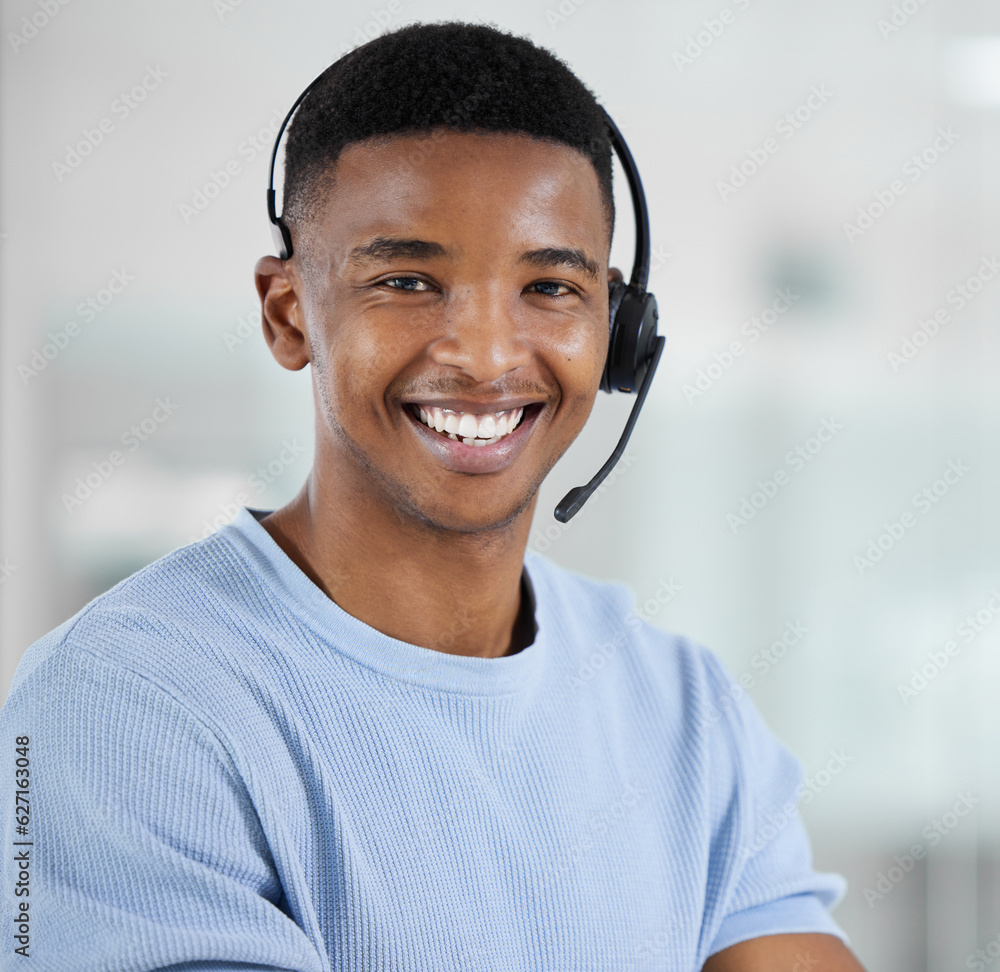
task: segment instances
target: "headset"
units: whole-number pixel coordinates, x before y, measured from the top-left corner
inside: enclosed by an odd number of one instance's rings
[[[629,281],[612,281],[609,285],[609,349],[599,388],[606,392],[639,393],[620,439],[608,460],[586,485],[573,488],[554,509],[554,518],[566,523],[578,512],[623,455],[645,400],[664,348],[665,338],[657,334],[657,305],[654,295],[646,291],[650,262],[650,240],[648,210],[639,174],[633,158],[617,126],[602,108],[611,144],[625,171],[633,204],[636,225],[634,261]],[[271,158],[267,194],[267,208],[273,238],[279,258],[289,260],[293,251],[290,231],[275,211],[274,169],[281,138],[295,111],[324,74],[320,74],[295,100],[278,130]]]

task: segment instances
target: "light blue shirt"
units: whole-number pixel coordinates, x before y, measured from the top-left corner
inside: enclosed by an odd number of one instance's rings
[[[490,659],[454,655],[393,640],[341,610],[302,573],[246,509],[218,533],[171,553],[115,586],[27,650],[0,718],[3,759],[26,759],[22,801],[5,789],[2,968],[104,972],[255,970],[452,970],[488,972],[698,970],[710,954],[745,939],[782,932],[825,932],[844,937],[827,912],[845,892],[842,877],[812,871],[808,838],[793,804],[803,772],[710,653],[639,621],[627,588],[586,580],[528,552],[525,563],[536,601],[537,638],[517,654]],[[10,928],[27,939],[30,966],[11,951]]]

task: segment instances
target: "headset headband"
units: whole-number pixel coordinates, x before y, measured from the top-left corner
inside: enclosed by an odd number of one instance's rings
[[[610,143],[621,163],[629,185],[633,206],[636,228],[634,261],[629,284],[645,293],[650,265],[650,239],[648,210],[640,177],[632,155],[618,128],[605,109],[600,107],[608,131]],[[278,151],[282,136],[296,110],[327,71],[323,71],[298,96],[286,115],[277,133],[270,161],[267,194],[268,215],[274,231],[276,245],[280,240],[279,251],[286,250],[287,256],[279,252],[282,259],[288,259],[292,252],[290,235],[276,211],[276,196],[274,188],[274,175]]]

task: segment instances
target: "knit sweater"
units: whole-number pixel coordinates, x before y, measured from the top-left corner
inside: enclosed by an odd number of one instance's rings
[[[808,838],[795,807],[803,771],[710,652],[643,622],[626,587],[587,580],[529,552],[524,564],[535,598],[536,639],[518,653],[493,659],[455,655],[394,640],[343,611],[303,574],[256,520],[266,514],[242,509],[232,525],[171,553],[116,585],[27,650],[0,715],[0,742],[11,782],[5,792],[0,968],[23,968],[17,947],[35,972],[320,970],[510,972],[700,970],[708,955],[745,939],[788,931],[843,934],[828,913],[846,888],[841,877],[813,872]]]

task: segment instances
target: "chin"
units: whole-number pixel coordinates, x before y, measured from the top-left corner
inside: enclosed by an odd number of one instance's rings
[[[525,515],[530,520],[533,503],[529,500],[511,508],[471,511],[467,515],[453,506],[441,509],[415,511],[425,525],[442,532],[465,534],[479,534],[495,532],[509,532]]]
[[[419,520],[424,526],[443,533],[478,534],[493,532],[508,532],[524,519],[530,522],[537,490],[537,485],[511,502],[498,503],[492,490],[476,490],[475,494],[486,493],[485,500],[482,495],[470,495],[466,497],[449,496],[431,503],[422,502],[411,494],[397,507],[403,515]]]

